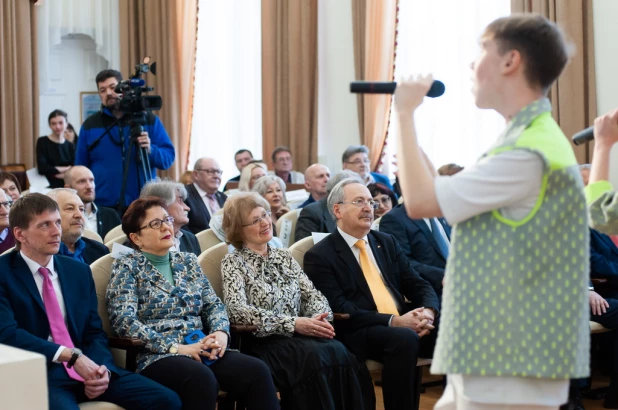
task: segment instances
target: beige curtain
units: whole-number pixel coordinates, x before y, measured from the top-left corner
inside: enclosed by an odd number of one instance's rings
[[[512,12],[533,12],[538,13],[559,24],[566,34],[569,40],[575,45],[576,51],[575,55],[551,90],[550,97],[553,107],[553,116],[569,139],[575,133],[591,125],[597,115],[593,33],[592,0],[511,0]],[[577,159],[581,163],[586,163],[590,161],[592,153],[590,143],[584,146],[574,147]]]
[[[147,74],[145,78],[148,86],[156,87],[151,94],[159,94],[163,99],[163,108],[157,112],[176,150],[176,160],[169,170],[160,172],[161,176],[177,180],[187,168],[190,140],[197,27],[197,0],[120,0],[119,5],[120,19],[121,69],[124,76],[134,72],[136,64],[148,55],[157,63],[157,75]]]
[[[301,171],[317,161],[317,95],[318,77],[317,54],[317,20],[318,4],[317,0],[262,0],[262,86],[263,156],[270,164],[270,155],[275,146],[288,146],[293,153],[296,169]]]
[[[352,0],[354,56],[356,80],[373,81],[393,81],[395,49],[397,9],[397,0]],[[370,150],[371,169],[375,170],[379,168],[381,158],[386,139],[391,105],[391,95],[366,95],[357,96],[358,117],[361,143],[368,146]]]
[[[35,165],[35,142],[38,136],[39,99],[38,90],[36,27],[36,8],[34,1],[20,0],[1,0],[0,5],[0,31],[1,35],[0,50],[0,164],[19,163],[24,163],[28,169]]]

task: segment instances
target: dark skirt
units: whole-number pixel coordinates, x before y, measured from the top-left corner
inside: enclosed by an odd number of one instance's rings
[[[250,337],[243,341],[243,349],[264,361],[270,369],[275,383],[280,392],[282,409],[298,410],[345,410],[370,410],[375,408],[375,395],[371,377],[365,365],[361,362],[338,341],[319,338],[306,337],[295,335],[294,337],[274,336],[263,338]]]

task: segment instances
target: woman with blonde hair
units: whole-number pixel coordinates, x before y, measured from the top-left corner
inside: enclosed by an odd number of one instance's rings
[[[268,175],[261,178],[253,185],[252,191],[257,193],[265,199],[267,200],[270,206],[271,214],[271,219],[275,225],[278,219],[289,211],[285,195],[286,191],[286,186],[284,182],[280,177],[272,175]]]
[[[267,175],[267,167],[265,163],[256,161],[248,164],[241,172],[238,188],[241,191],[249,191],[253,188],[254,183],[262,177]]]

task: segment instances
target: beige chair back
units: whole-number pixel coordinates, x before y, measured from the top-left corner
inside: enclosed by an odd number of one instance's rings
[[[309,236],[293,244],[289,249],[292,256],[304,270],[304,258],[305,254],[314,244],[313,237]]]
[[[277,236],[282,240],[283,247],[288,248],[294,244],[295,230],[298,218],[300,213],[303,209],[296,209],[290,211],[277,220],[276,227],[277,232]]]
[[[201,252],[203,252],[218,244],[223,243],[216,235],[212,229],[208,229],[198,233],[196,236],[200,245]]]
[[[591,334],[596,334],[608,332],[612,330],[612,329],[605,328],[605,327],[598,323],[597,322],[589,321],[589,323]]]
[[[105,236],[103,243],[107,244],[107,243],[111,241],[115,238],[120,236],[124,234],[123,230],[122,229],[122,225],[118,225],[109,231]]]
[[[119,236],[106,243],[105,244],[111,252],[113,247],[114,242],[115,243],[124,244],[127,240],[127,236],[124,234],[123,234]]]
[[[91,402],[87,402],[79,404],[78,406],[80,410],[124,410],[124,408],[114,404],[106,402],[98,402],[95,401]]]
[[[0,256],[5,255],[13,251],[14,249],[15,251],[15,247],[12,247],[8,249],[1,254],[0,255]]]
[[[101,237],[98,233],[88,229],[85,229],[82,236],[92,240],[94,240],[103,244],[104,243],[102,238]]]
[[[222,242],[204,251],[198,258],[198,262],[202,270],[208,279],[211,285],[219,298],[223,300],[221,265],[222,260],[228,253],[228,245]]]

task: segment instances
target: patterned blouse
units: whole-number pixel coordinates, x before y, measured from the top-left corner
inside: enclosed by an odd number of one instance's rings
[[[218,331],[229,333],[229,322],[225,307],[214,291],[199,265],[196,257],[193,253],[177,252],[171,251],[170,260],[174,283],[170,283],[151,263],[140,251],[124,256],[113,263],[111,277],[107,289],[106,298],[110,322],[115,333],[122,337],[138,338],[144,341],[149,352],[138,354],[138,372],[155,361],[173,355],[167,352],[173,343],[183,344],[185,336],[195,330],[199,329],[208,334]]]
[[[292,336],[295,328],[295,318],[300,317],[309,317],[321,313],[329,313],[328,319],[332,321],[332,312],[324,295],[315,288],[313,284],[287,250],[275,248],[268,245],[268,255],[264,257],[246,247],[225,256],[222,262],[222,273],[224,297],[231,323],[256,325],[258,329],[255,335],[259,337],[274,335]]]

